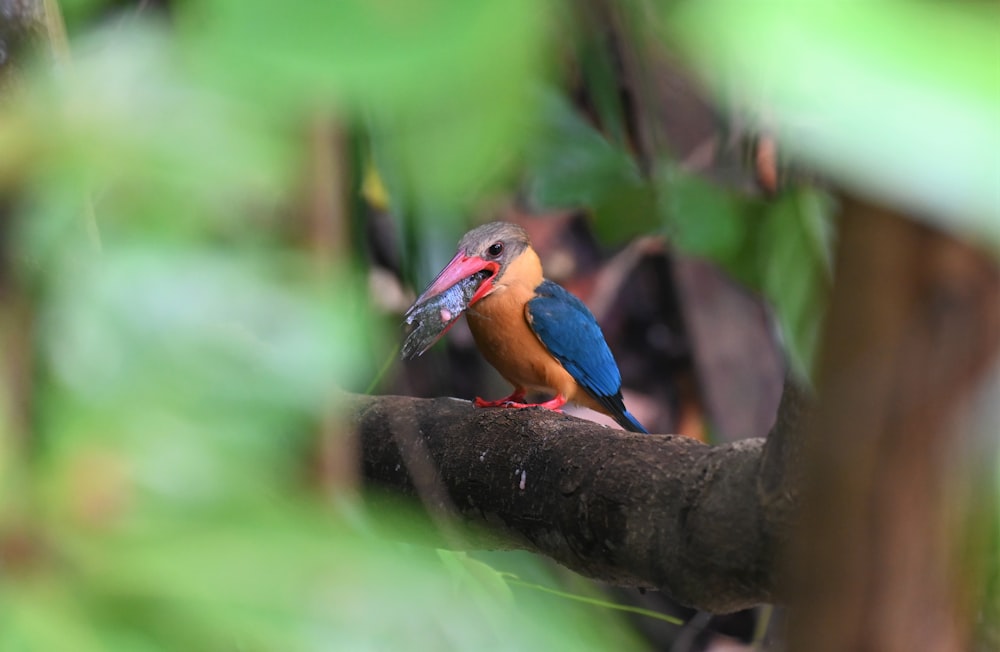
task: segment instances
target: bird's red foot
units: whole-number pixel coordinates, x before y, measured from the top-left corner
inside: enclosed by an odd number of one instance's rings
[[[474,405],[480,408],[503,407],[513,407],[520,406],[525,399],[525,390],[515,390],[511,395],[505,398],[491,401],[488,401],[477,396],[474,401]]]
[[[559,395],[548,401],[534,404],[524,403],[525,394],[516,392],[510,396],[496,401],[486,401],[478,397],[474,400],[477,407],[496,407],[519,408],[540,407],[562,413],[561,407],[566,404],[567,399]]]

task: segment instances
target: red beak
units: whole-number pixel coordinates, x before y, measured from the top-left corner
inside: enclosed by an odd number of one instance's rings
[[[460,250],[413,304],[417,307],[430,298],[443,292],[459,282],[483,270],[489,270],[494,276],[499,270],[499,264],[474,256],[468,256]],[[492,276],[483,281],[469,302],[469,306],[482,298],[492,289]]]

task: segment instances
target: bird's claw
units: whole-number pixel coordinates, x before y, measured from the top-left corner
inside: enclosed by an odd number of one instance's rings
[[[519,394],[515,394],[502,399],[491,401],[487,401],[479,397],[475,397],[474,406],[481,408],[492,408],[496,407],[507,408],[521,408],[540,407],[551,410],[555,412],[562,413],[561,406],[565,404],[566,400],[562,396],[558,396],[548,401],[541,403],[527,403],[523,402],[525,398],[524,394]]]
[[[501,399],[489,401],[477,396],[474,401],[474,405],[479,408],[512,407],[524,407],[525,405],[515,400],[515,397],[508,397]],[[519,398],[523,400],[523,396]]]

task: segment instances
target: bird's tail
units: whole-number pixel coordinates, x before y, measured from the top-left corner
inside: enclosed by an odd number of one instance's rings
[[[648,432],[629,411],[623,410],[612,417],[626,430],[635,433],[649,434]]]
[[[620,389],[615,395],[593,396],[599,405],[598,410],[611,417],[627,431],[644,434],[650,434],[625,407]]]

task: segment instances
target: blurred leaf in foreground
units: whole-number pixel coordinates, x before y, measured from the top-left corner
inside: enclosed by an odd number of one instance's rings
[[[138,22],[130,30],[95,33],[78,44],[74,65],[59,74],[38,70],[17,101],[4,106],[0,122],[0,185],[18,185],[53,218],[74,210],[79,220],[85,198],[90,197],[101,225],[133,225],[162,237],[217,234],[247,229],[249,218],[274,205],[285,196],[293,178],[296,147],[281,131],[282,123],[277,117],[209,87],[190,77],[179,63],[177,49],[157,27]],[[66,227],[58,219],[44,227]]]
[[[398,545],[358,533],[341,521],[299,510],[245,512],[237,519],[225,515],[176,521],[149,522],[144,529],[127,535],[100,536],[84,531],[58,549],[61,573],[39,573],[22,581],[0,584],[0,648],[38,651],[220,649],[324,650],[447,649],[519,650],[523,649],[596,650],[613,648],[614,641],[589,631],[581,637],[574,622],[595,617],[593,610],[578,609],[570,602],[547,607],[544,619],[521,610],[508,599],[498,601],[494,590],[471,581],[455,587],[450,574],[433,558],[403,554]]]
[[[435,555],[401,554],[401,546],[367,535],[362,518],[344,519],[309,486],[307,470],[316,426],[336,409],[337,387],[352,381],[363,353],[357,342],[373,328],[352,299],[359,290],[355,279],[334,271],[319,288],[307,254],[292,250],[280,218],[304,156],[297,121],[334,99],[355,120],[375,101],[416,132],[440,118],[435,97],[454,103],[448,116],[468,121],[429,163],[429,186],[443,204],[489,177],[495,151],[520,123],[517,98],[540,46],[541,24],[532,2],[427,3],[384,14],[376,4],[237,3],[220,1],[180,9],[180,40],[137,20],[74,43],[75,63],[55,74],[37,72],[0,111],[0,188],[17,192],[8,247],[19,293],[31,304],[33,360],[30,377],[31,433],[25,440],[0,430],[4,496],[0,508],[0,649],[33,652],[129,650],[607,649],[613,645],[598,628],[581,633],[575,623],[593,614],[558,605],[530,613],[511,601],[485,569],[458,587]],[[526,46],[507,57],[494,56],[512,21],[519,20]],[[406,526],[408,515],[388,511],[379,518]],[[87,238],[88,205],[97,236]],[[390,48],[396,37],[411,59]],[[384,31],[372,43],[370,24]]]
[[[158,491],[176,496],[226,493],[238,498],[269,487],[268,478],[303,450],[289,434],[303,432],[303,418],[323,413],[338,383],[348,380],[351,370],[359,367],[359,349],[353,344],[360,336],[362,324],[339,311],[334,300],[290,283],[295,270],[247,257],[223,256],[216,251],[149,246],[115,247],[90,265],[74,264],[53,276],[51,300],[41,316],[42,344],[54,380],[49,415],[51,445],[98,444],[128,450],[147,472],[140,475]],[[216,445],[213,456],[198,454],[206,441]]]
[[[383,137],[381,173],[405,178],[405,188],[392,188],[396,201],[402,191],[442,207],[469,205],[474,194],[488,190],[510,170],[532,126],[531,111],[524,111],[530,89],[540,73],[551,9],[550,3],[530,0],[489,0],[471,3],[460,0],[420,0],[416,2],[384,4],[360,1],[275,3],[264,0],[211,0],[183,5],[179,22],[192,64],[205,71],[215,83],[246,96],[250,102],[287,107],[293,112],[329,103],[348,116],[359,117]]]
[[[680,11],[665,13],[672,40],[684,46],[719,94],[777,132],[781,143],[791,154],[857,191],[902,207],[945,228],[961,232],[1000,252],[1000,91],[998,30],[1000,15],[994,3],[914,3],[897,1],[832,3],[785,0],[756,4],[725,0],[682,3]]]

